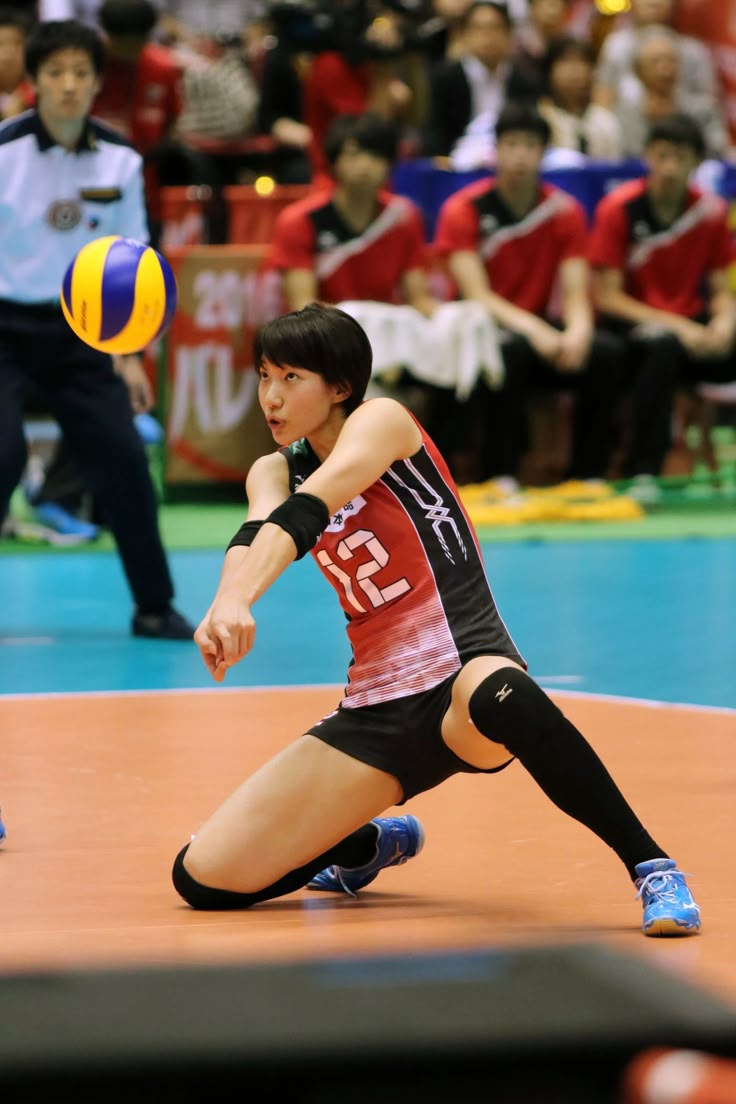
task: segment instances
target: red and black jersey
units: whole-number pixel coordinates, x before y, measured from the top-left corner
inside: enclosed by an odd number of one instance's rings
[[[561,263],[572,258],[585,258],[587,250],[587,225],[585,212],[579,201],[561,189],[546,183],[540,185],[538,201],[532,210],[519,219],[502,200],[494,180],[482,180],[463,187],[445,200],[439,211],[434,246],[436,253],[445,257],[456,251],[477,251],[484,262],[491,289],[506,300],[527,311],[543,315],[549,305]]]
[[[467,660],[479,654],[504,654],[525,665],[498,612],[488,581],[476,536],[448,469],[433,443],[422,430],[422,446],[411,458],[395,462],[376,482],[337,512],[313,549],[311,555],[336,591],[348,621],[347,630],[353,653],[343,707],[355,708],[428,690],[457,672]],[[320,465],[306,438],[281,451],[288,459],[292,492]]]
[[[629,295],[653,308],[692,318],[699,316],[707,306],[705,276],[730,266],[736,253],[728,224],[726,203],[721,198],[692,186],[688,187],[682,213],[671,225],[664,226],[658,222],[648,197],[646,177],[620,185],[601,200],[595,210],[589,256],[592,267],[617,269],[624,274],[624,289]]]
[[[426,245],[422,217],[417,207],[408,199],[381,192],[377,198],[378,210],[375,218],[365,230],[358,234],[346,225],[332,201],[332,192],[324,192],[298,201],[284,209],[277,218],[269,255],[269,265],[279,270],[304,269],[315,272],[318,282],[318,297],[324,301],[335,303],[345,300],[369,300],[388,303],[401,303],[400,278],[410,270],[426,267]]]

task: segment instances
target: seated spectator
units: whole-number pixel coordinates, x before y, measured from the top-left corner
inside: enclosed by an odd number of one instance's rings
[[[497,160],[496,177],[472,183],[449,197],[440,208],[434,248],[445,257],[461,298],[483,304],[501,328],[501,347],[505,369],[504,388],[493,392],[481,387],[473,398],[470,413],[481,422],[483,442],[483,477],[517,482],[527,438],[528,400],[531,388],[574,391],[576,396],[569,478],[606,478],[612,453],[615,402],[618,395],[620,343],[595,329],[588,285],[586,216],[581,204],[569,194],[541,180],[540,168],[549,137],[549,125],[533,106],[511,104],[500,113],[496,126]]]
[[[391,385],[406,371],[420,402],[439,402],[454,391],[467,396],[481,371],[496,380],[502,368],[493,330],[486,311],[471,304],[440,303],[430,291],[427,273],[427,252],[422,215],[410,200],[383,191],[396,157],[398,135],[396,126],[369,113],[359,116],[344,116],[332,123],[324,150],[334,176],[333,187],[290,205],[277,218],[268,264],[281,273],[285,310],[298,310],[315,299],[335,305],[351,314],[366,328],[374,350],[374,380]]]
[[[431,64],[456,59],[462,56],[464,49],[464,32],[463,28],[464,16],[473,0],[432,0],[430,13],[418,29],[417,38]]]
[[[615,160],[622,156],[622,142],[621,129],[616,115],[610,110],[592,102],[591,94],[595,59],[592,47],[589,43],[571,36],[561,36],[550,43],[545,60],[546,90],[539,102],[539,110],[551,128],[550,148],[574,150],[592,158],[602,160]]]
[[[188,45],[200,50],[212,44],[227,42],[240,42],[262,24],[266,16],[267,0],[207,0],[206,4],[199,0],[157,0],[160,16],[160,33],[170,45]]]
[[[33,22],[31,17],[20,10],[10,7],[0,7],[0,120],[7,119],[31,107],[34,101],[33,89],[25,74],[25,43]]]
[[[631,408],[630,432],[622,473],[627,477],[660,475],[670,443],[673,400],[676,389],[703,381],[721,383],[736,380],[736,302],[729,288],[728,269],[736,256],[725,202],[714,194],[701,191],[689,181],[704,153],[704,139],[698,126],[689,116],[675,115],[652,126],[645,152],[648,175],[614,188],[596,207],[590,249],[595,298],[604,327],[627,338]]]
[[[639,158],[643,155],[650,127],[658,120],[677,113],[686,113],[696,120],[702,132],[705,144],[705,157],[720,158],[725,155],[729,141],[727,129],[722,112],[713,98],[704,94],[685,89],[681,80],[681,36],[666,26],[651,25],[639,31],[633,53],[633,71],[637,78],[636,82],[622,83],[615,109],[622,131],[624,157]]]
[[[677,0],[674,28],[682,34],[694,36],[707,47],[714,61],[720,92],[719,100],[729,125],[731,146],[728,156],[730,160],[736,160],[736,60],[736,20],[733,16],[733,4],[714,3],[710,0]]]
[[[439,65],[432,78],[432,95],[425,150],[428,156],[449,157],[454,167],[468,169],[492,163],[492,139],[495,122],[505,102],[522,99],[537,100],[542,90],[539,80],[530,76],[513,56],[512,24],[506,5],[495,0],[474,0],[463,16],[464,52],[462,58]]]
[[[332,20],[326,45],[317,51],[303,78],[304,119],[312,134],[312,142],[309,148],[313,179],[329,187],[330,169],[324,154],[326,136],[333,121],[340,115],[372,113],[399,124],[407,109],[411,96],[409,86],[395,75],[395,62],[403,55],[404,47],[400,19],[388,12],[373,20],[363,0],[345,0],[331,9]]]
[[[267,38],[268,45],[263,52],[260,71],[257,131],[273,139],[278,147],[275,176],[278,183],[285,184],[311,183],[312,168],[309,152],[313,142],[312,131],[305,121],[303,86],[304,76],[319,45],[321,35],[306,4],[275,2],[269,10],[271,34]]]
[[[539,84],[546,84],[546,59],[550,45],[555,40],[569,33],[567,23],[571,0],[528,0],[525,18],[515,23],[513,34],[516,58],[523,64],[527,72],[534,73]]]
[[[628,24],[614,30],[604,38],[599,54],[594,83],[594,99],[605,106],[613,107],[622,87],[637,81],[634,71],[635,48],[639,36],[645,28],[655,25],[665,25],[674,29],[674,16],[675,0],[632,0]],[[711,102],[717,102],[719,93],[714,60],[708,48],[701,42],[689,36],[679,35],[681,61],[679,79],[685,93],[708,97]]]
[[[93,105],[93,113],[122,134],[144,158],[144,175],[148,213],[153,245],[157,241],[160,223],[160,159],[171,136],[181,108],[180,69],[171,51],[150,41],[157,22],[157,12],[152,0],[104,0],[99,9],[99,19],[105,41],[107,61],[102,83]]]

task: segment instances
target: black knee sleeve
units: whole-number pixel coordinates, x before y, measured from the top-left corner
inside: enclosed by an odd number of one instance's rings
[[[172,871],[172,880],[175,888],[181,897],[193,908],[199,910],[230,910],[247,908],[258,899],[258,895],[240,893],[208,887],[199,882],[191,876],[184,866],[184,858],[189,847],[188,843],[179,853],[175,859]]]
[[[530,750],[556,725],[565,721],[562,713],[540,687],[522,670],[509,666],[498,670],[483,680],[470,697],[469,704],[469,713],[474,726],[490,740],[504,745],[512,754],[523,761],[526,751]]]

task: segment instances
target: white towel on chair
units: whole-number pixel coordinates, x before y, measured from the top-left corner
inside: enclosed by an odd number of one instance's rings
[[[416,380],[453,390],[461,402],[469,397],[478,378],[482,375],[490,387],[499,387],[503,380],[504,369],[495,325],[483,306],[479,303],[464,301],[442,303],[429,319],[412,307],[371,301],[350,301],[339,302],[338,307],[355,318],[365,330],[373,350],[373,376],[377,379],[394,378],[403,366]]]

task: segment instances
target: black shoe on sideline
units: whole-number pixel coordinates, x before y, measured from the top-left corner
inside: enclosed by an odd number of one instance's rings
[[[195,629],[184,617],[170,606],[162,612],[144,613],[138,610],[134,613],[131,630],[134,636],[156,639],[183,640],[192,641]]]

